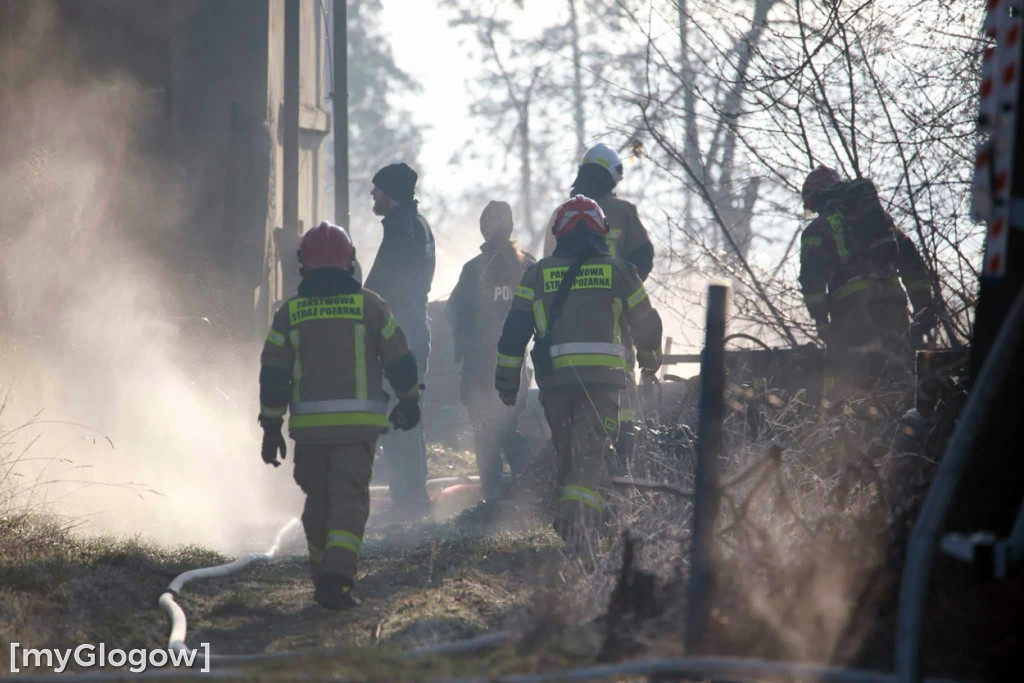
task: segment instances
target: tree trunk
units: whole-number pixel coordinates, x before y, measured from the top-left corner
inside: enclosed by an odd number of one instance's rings
[[[685,139],[684,140],[683,157],[694,172],[699,172],[705,183],[704,167],[701,162],[696,115],[695,89],[692,66],[689,57],[690,48],[689,43],[687,5],[686,0],[678,0],[678,9],[680,44],[680,75],[683,91]],[[684,217],[688,225],[693,221],[692,192],[684,192]]]
[[[520,220],[526,233],[531,235],[532,241],[536,241],[532,217],[532,173],[531,169],[529,113],[530,102],[528,95],[519,105],[520,120],[519,124],[520,152],[520,181],[521,185],[520,194],[521,205]]]
[[[759,184],[755,178],[745,184],[742,192],[737,192],[733,186],[734,182],[736,139],[735,125],[742,117],[743,103],[742,96],[746,86],[747,74],[753,53],[761,38],[767,23],[768,12],[777,0],[756,0],[750,30],[736,49],[739,55],[733,85],[726,96],[719,125],[721,129],[721,158],[718,166],[719,174],[713,195],[728,229],[746,258],[750,247],[752,232],[751,220],[753,204],[757,200]]]
[[[584,110],[584,97],[582,88],[581,61],[581,53],[579,39],[578,21],[575,0],[568,0],[570,12],[570,29],[572,45],[574,80],[573,85],[574,107],[574,120],[577,143],[577,157],[581,160],[586,150],[586,144]]]

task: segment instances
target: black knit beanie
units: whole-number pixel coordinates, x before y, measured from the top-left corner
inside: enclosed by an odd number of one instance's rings
[[[389,197],[401,203],[412,201],[418,176],[416,172],[403,162],[383,166],[372,178],[372,183],[385,193]]]

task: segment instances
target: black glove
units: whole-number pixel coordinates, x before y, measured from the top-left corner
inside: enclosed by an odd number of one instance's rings
[[[282,460],[286,458],[287,448],[285,440],[281,432],[282,423],[281,419],[276,421],[260,421],[264,431],[261,449],[261,457],[265,463],[277,467],[281,464],[277,461],[278,450]]]
[[[405,431],[412,429],[419,424],[421,417],[421,413],[418,398],[402,398],[397,404],[390,413],[389,420],[392,425],[396,428]]]

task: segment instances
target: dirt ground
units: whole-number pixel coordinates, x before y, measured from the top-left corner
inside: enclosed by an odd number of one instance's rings
[[[481,525],[470,514],[411,525],[393,525],[375,513],[364,541],[356,592],[362,604],[344,613],[331,613],[313,604],[303,536],[297,527],[285,538],[278,558],[227,578],[196,581],[185,586],[177,600],[188,616],[188,645],[208,644],[213,655],[304,653],[303,657],[245,665],[221,664],[213,667],[240,679],[440,680],[459,679],[485,680],[496,675],[555,671],[591,665],[607,653],[620,544],[606,546],[607,566],[589,574],[570,563],[546,521],[509,502],[495,524]],[[170,627],[156,600],[172,579],[185,570],[223,563],[230,559],[199,548],[160,548],[137,541],[81,536],[39,517],[0,516],[0,643],[20,643],[23,648],[72,647],[82,643],[107,643],[109,648],[165,648]],[[961,569],[941,562],[935,578],[936,601],[930,606],[924,656],[926,670],[975,680],[1001,680],[992,673],[1017,667],[1022,591],[1020,580],[1007,585],[972,585]],[[884,584],[858,592],[859,616],[844,647],[803,648],[807,661],[832,660],[881,671],[891,670],[896,594]],[[715,654],[791,658],[784,629],[767,618],[755,619],[757,595],[729,594],[726,571],[711,634]],[[682,655],[679,613],[622,623],[626,630],[610,660]],[[801,602],[797,583],[809,583],[795,574],[775,591],[792,595],[793,609],[787,612],[793,637],[806,642],[809,633],[825,634],[827,624],[814,622],[821,600],[838,598],[825,592]],[[412,650],[508,630],[517,636],[503,645],[460,654],[404,658]],[[430,476],[467,476],[474,470],[471,455],[430,449]],[[679,595],[660,592],[654,600],[679,607]],[[276,529],[266,529],[254,536],[270,541]]]
[[[557,573],[561,563],[560,540],[545,526],[507,530],[464,530],[454,522],[370,531],[364,543],[357,589],[361,605],[347,612],[331,613],[313,604],[301,531],[295,530],[276,561],[253,566],[230,578],[196,581],[185,586],[177,600],[188,616],[188,643],[193,646],[208,642],[214,654],[243,654],[332,650],[338,656],[317,658],[315,670],[358,679],[421,679],[435,666],[437,676],[476,675],[497,670],[522,670],[505,655],[502,666],[488,661],[496,652],[457,660],[442,658],[435,664],[399,661],[397,653],[527,624],[526,615],[535,613],[536,579]],[[8,534],[0,569],[0,641],[21,643],[22,647],[71,647],[84,642],[107,642],[109,647],[163,647],[170,628],[156,601],[165,586],[178,572],[227,560],[198,550],[162,551],[136,544],[76,540],[53,529],[23,529],[18,537]],[[259,668],[285,676],[292,669],[270,664]]]
[[[273,562],[255,564],[230,578],[198,580],[185,586],[177,599],[188,618],[188,644],[210,643],[210,652],[221,655],[293,652],[334,653],[247,668],[244,674],[288,681],[299,667],[307,674],[358,680],[416,680],[531,670],[534,665],[549,668],[592,661],[600,640],[577,632],[566,639],[566,647],[544,641],[533,665],[530,654],[510,645],[457,657],[400,658],[402,652],[511,628],[521,631],[533,628],[538,611],[550,610],[550,605],[538,606],[538,585],[557,585],[564,566],[560,540],[545,522],[509,509],[495,525],[482,526],[456,518],[457,507],[447,509],[447,519],[410,525],[388,525],[375,511],[363,543],[356,593],[362,604],[341,614],[327,611],[314,604],[302,531],[297,526],[284,538],[279,556]],[[161,549],[135,541],[82,537],[59,525],[34,517],[6,517],[0,525],[0,640],[27,648],[62,647],[104,642],[111,648],[159,648],[165,646],[170,627],[156,600],[171,580],[184,570],[223,563],[230,559],[198,548]],[[474,470],[471,454],[430,450],[430,476],[467,476]],[[459,504],[474,503],[473,495],[460,497]],[[266,529],[267,545],[276,530]]]

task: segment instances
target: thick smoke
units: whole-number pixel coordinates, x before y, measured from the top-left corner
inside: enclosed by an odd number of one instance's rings
[[[8,506],[42,508],[71,518],[90,530],[143,534],[148,539],[179,543],[202,543],[228,550],[251,545],[246,537],[275,528],[298,506],[289,466],[272,471],[260,462],[256,383],[259,344],[234,344],[218,316],[218,273],[206,270],[203,249],[178,237],[194,209],[180,167],[155,152],[146,138],[160,109],[160,95],[124,71],[90,68],[87,45],[62,23],[59,8],[48,3],[10,3],[16,28],[5,36],[6,83],[0,169],[3,217],[0,258],[3,329],[0,380],[11,389],[0,419],[4,433],[35,419],[37,423],[7,434],[0,458],[11,472],[2,479]]]

